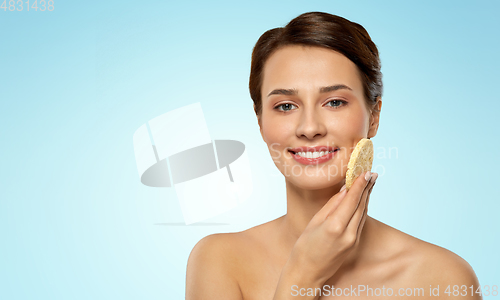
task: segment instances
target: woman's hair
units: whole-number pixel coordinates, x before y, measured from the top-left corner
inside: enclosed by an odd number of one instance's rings
[[[282,47],[289,45],[301,45],[322,47],[339,52],[355,63],[360,71],[366,103],[371,112],[378,111],[374,105],[377,103],[377,97],[382,96],[383,85],[382,80],[381,65],[377,48],[364,28],[360,25],[338,16],[322,12],[309,12],[300,15],[292,20],[284,27],[270,29],[261,35],[253,49],[249,84],[250,94],[254,104],[255,113],[259,116],[262,112],[262,101],[261,90],[264,65],[271,54]]]

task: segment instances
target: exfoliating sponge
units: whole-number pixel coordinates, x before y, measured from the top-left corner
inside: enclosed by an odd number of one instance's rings
[[[371,171],[372,164],[374,155],[373,144],[370,139],[363,138],[359,141],[351,154],[347,169],[346,178],[346,188],[348,191],[355,181],[357,177],[367,171]]]

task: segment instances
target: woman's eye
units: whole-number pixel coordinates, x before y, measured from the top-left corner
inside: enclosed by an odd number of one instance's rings
[[[281,111],[287,111],[291,110],[291,106],[296,106],[290,103],[285,103],[283,104],[277,105],[274,109]],[[281,106],[284,109],[280,109]]]
[[[337,100],[332,100],[327,103],[335,103],[332,105],[327,105],[335,108],[341,107],[341,106],[346,104],[347,102],[348,101],[339,100],[335,99]],[[336,104],[338,105],[335,105]]]

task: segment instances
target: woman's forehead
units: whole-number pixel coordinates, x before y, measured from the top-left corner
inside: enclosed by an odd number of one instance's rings
[[[320,47],[315,47],[299,45],[293,45],[284,47],[275,51],[268,59],[265,64],[263,72],[262,92],[264,96],[270,91],[276,88],[315,89],[336,84],[343,84],[349,86],[353,91],[362,90],[362,84],[359,70],[355,64],[342,54],[336,51]]]

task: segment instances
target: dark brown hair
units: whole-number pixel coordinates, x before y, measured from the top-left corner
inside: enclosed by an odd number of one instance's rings
[[[262,112],[262,101],[261,90],[264,65],[270,55],[280,48],[289,45],[296,45],[317,46],[333,50],[342,54],[352,61],[359,69],[362,78],[365,100],[371,112],[378,111],[375,106],[378,97],[382,95],[383,86],[382,81],[381,65],[377,48],[364,28],[360,25],[338,16],[322,12],[309,12],[300,15],[292,20],[284,27],[270,29],[261,35],[253,49],[249,84],[250,94],[254,104],[255,113],[259,116]]]

